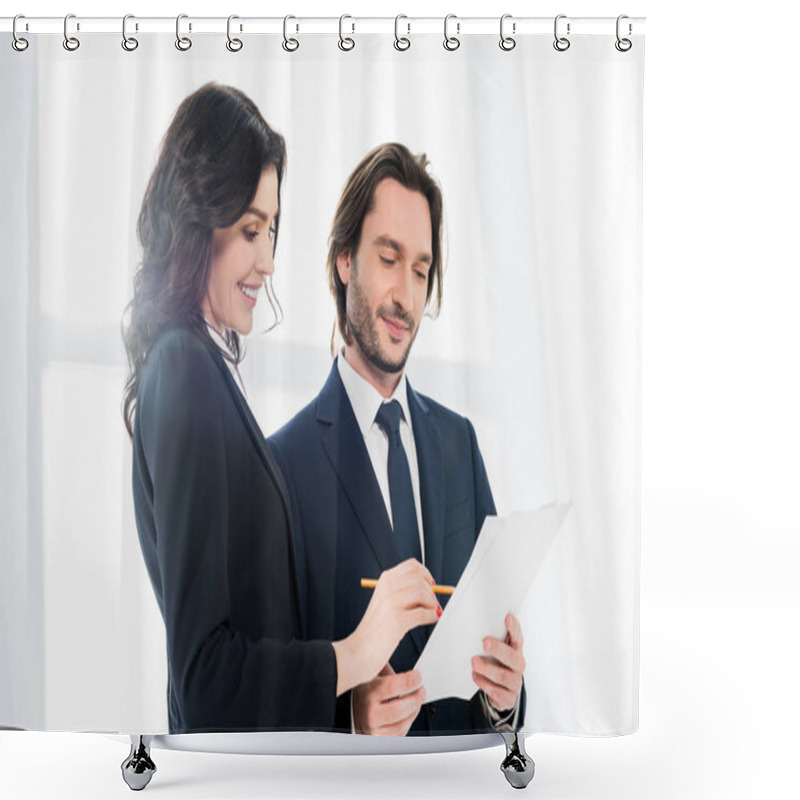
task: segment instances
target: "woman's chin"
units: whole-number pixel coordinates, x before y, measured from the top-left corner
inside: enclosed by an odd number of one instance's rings
[[[252,317],[248,321],[243,320],[232,326],[235,331],[241,336],[246,336],[250,334],[252,330],[253,326],[253,322]]]

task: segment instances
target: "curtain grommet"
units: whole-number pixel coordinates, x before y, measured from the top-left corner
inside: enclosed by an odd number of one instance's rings
[[[139,45],[138,39],[127,34],[127,24],[129,19],[134,19],[134,15],[130,14],[126,14],[123,18],[122,25],[122,38],[121,47],[128,52],[132,52],[136,50]],[[138,23],[135,28],[138,32]]]
[[[293,37],[288,37],[288,26],[289,20],[293,20],[297,18],[291,14],[284,17],[283,26],[283,39],[282,46],[285,51],[290,52],[294,52],[299,48],[300,44],[298,39]],[[299,29],[299,26],[296,26],[296,33]]]
[[[80,40],[76,37],[69,35],[68,26],[69,20],[77,18],[75,14],[70,13],[65,16],[64,21],[64,37],[63,46],[67,51],[72,52],[78,49],[80,45]],[[76,30],[80,31],[79,23],[76,23]]]
[[[12,29],[12,46],[15,51],[19,52],[23,52],[29,47],[29,41],[23,37],[18,36],[17,25],[19,19],[25,19],[25,15],[18,14],[13,18]]]
[[[345,19],[352,19],[351,15],[345,14],[339,18],[339,38],[338,45],[339,49],[345,52],[348,52],[354,49],[355,45],[354,39],[350,36],[346,37],[343,34],[343,24]],[[355,33],[355,24],[351,22],[352,26],[352,33]]]
[[[513,18],[511,14],[503,14],[500,20],[500,37],[499,46],[503,51],[508,52],[514,49],[516,45],[516,40],[511,36],[506,36],[504,30],[505,20]],[[516,24],[512,21],[512,34],[516,34]]]
[[[450,36],[448,32],[449,20],[457,18],[455,14],[448,14],[444,20],[444,38],[443,45],[446,50],[452,52],[458,49],[461,43],[457,35],[455,36]],[[456,34],[460,33],[460,22],[456,22]]]
[[[622,19],[629,19],[628,15],[621,15],[617,17],[616,24],[616,37],[615,48],[620,52],[628,52],[632,47],[632,42],[629,38],[621,37],[620,33],[621,23]],[[632,26],[629,22],[628,27],[628,34],[632,34]]]
[[[192,46],[192,40],[188,37],[182,35],[180,31],[180,23],[182,19],[188,18],[188,14],[179,14],[176,19],[176,40],[175,45],[177,49],[183,52],[188,51]],[[191,31],[191,24],[189,24],[189,31]]]
[[[399,23],[401,19],[407,19],[406,15],[402,14],[395,17],[394,33],[395,37],[394,42],[394,46],[396,50],[403,52],[409,49],[411,45],[411,40],[407,37],[410,32],[410,23],[407,23],[407,36],[401,37],[399,34]]]
[[[553,45],[556,50],[560,52],[564,52],[569,49],[571,43],[569,39],[564,36],[559,36],[559,21],[568,17],[564,14],[560,14],[555,17],[554,24],[554,40]],[[567,21],[566,30],[566,35],[570,35],[570,23]]]
[[[236,15],[229,15],[227,22],[227,27],[226,32],[227,36],[226,47],[229,52],[238,52],[243,48],[243,44],[242,40],[231,35],[231,25],[232,21],[240,18]],[[240,30],[241,32],[241,25]]]

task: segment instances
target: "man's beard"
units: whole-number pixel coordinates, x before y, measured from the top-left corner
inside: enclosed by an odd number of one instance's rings
[[[412,316],[396,307],[392,309],[382,304],[377,308],[375,320],[371,314],[368,304],[358,285],[355,261],[351,268],[351,279],[348,286],[348,301],[349,312],[347,316],[348,329],[368,362],[381,371],[388,374],[400,373],[404,368],[417,332]],[[406,325],[411,335],[406,349],[397,361],[392,361],[382,351],[375,321],[381,317],[400,320]]]

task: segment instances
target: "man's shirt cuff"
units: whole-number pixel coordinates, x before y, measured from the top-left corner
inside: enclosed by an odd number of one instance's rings
[[[520,699],[519,694],[513,708],[505,712],[499,712],[491,706],[485,693],[480,689],[479,694],[484,713],[486,717],[493,729],[499,732],[514,732],[518,729],[519,723],[518,719],[519,715]]]

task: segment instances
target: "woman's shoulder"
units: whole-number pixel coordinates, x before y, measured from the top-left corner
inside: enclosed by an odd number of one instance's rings
[[[167,353],[175,351],[206,352],[207,346],[197,331],[187,325],[177,325],[167,329],[161,333],[152,347],[146,361],[154,356],[157,358]]]
[[[159,336],[145,359],[140,380],[140,390],[155,382],[162,387],[174,385],[176,389],[192,392],[203,386],[208,387],[208,381],[213,380],[219,376],[219,371],[211,348],[198,332],[187,326],[175,326],[166,330]]]

